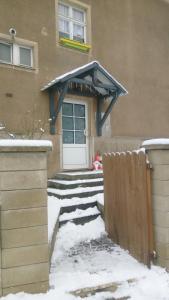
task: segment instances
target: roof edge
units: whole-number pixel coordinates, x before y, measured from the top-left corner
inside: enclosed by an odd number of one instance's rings
[[[110,74],[97,60],[94,60],[87,64],[81,66],[59,76],[58,76],[40,89],[43,91],[47,90],[56,84],[56,83],[63,82],[74,76],[72,75],[78,76],[83,70],[87,71],[96,66],[97,67],[102,71],[107,78],[111,80],[118,86],[121,91],[120,96],[128,94],[128,92],[123,85]]]

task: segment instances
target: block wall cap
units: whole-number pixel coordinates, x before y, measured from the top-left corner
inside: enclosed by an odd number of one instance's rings
[[[52,150],[52,142],[47,140],[30,140],[16,139],[12,140],[8,139],[3,139],[5,140],[0,140],[0,152],[45,152],[51,150]]]
[[[142,143],[141,147],[143,147],[147,150],[166,150],[168,149],[169,151],[169,138],[160,138],[158,139],[152,139],[146,140]]]

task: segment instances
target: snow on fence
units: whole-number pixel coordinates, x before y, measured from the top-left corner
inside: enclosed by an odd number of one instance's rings
[[[147,265],[150,266],[151,255],[153,252],[153,240],[152,217],[151,197],[150,174],[150,167],[147,161],[146,154],[142,151],[137,152],[115,153],[104,155],[103,160],[104,184],[105,210],[105,218],[106,230],[113,241],[129,251],[135,258]]]

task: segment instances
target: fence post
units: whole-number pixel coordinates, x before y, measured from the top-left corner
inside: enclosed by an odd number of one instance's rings
[[[47,151],[51,149],[51,142],[46,141],[4,140],[0,140],[0,194],[1,216],[0,225],[1,247],[1,287],[3,296],[12,293],[21,292],[38,293],[47,291],[49,284],[49,261],[47,228],[48,224],[47,217]]]
[[[152,167],[151,177],[152,185],[152,195],[153,217],[153,223],[154,239],[155,247],[157,255],[157,264],[168,269],[169,271],[169,144],[165,144],[158,139],[143,143],[143,147],[145,147],[148,158]]]

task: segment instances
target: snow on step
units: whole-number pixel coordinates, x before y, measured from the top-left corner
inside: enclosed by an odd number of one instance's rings
[[[99,182],[103,181],[103,178],[97,178],[95,179],[88,179],[70,180],[72,181],[68,180],[64,180],[50,179],[47,181],[61,184],[70,185],[75,184],[86,183],[95,182]]]
[[[71,198],[71,202],[69,198],[63,199],[62,200],[58,199],[56,201],[56,197],[52,196],[48,196],[48,199],[54,199],[52,200],[60,206],[58,207],[76,206],[74,205],[85,204],[96,202],[102,203],[100,204],[104,205],[104,195],[103,193],[99,193],[99,194],[85,198],[81,198],[75,197]]]
[[[63,207],[68,206],[72,206],[82,204],[86,204],[96,202],[100,202],[98,203],[104,204],[104,195],[103,193],[99,193],[99,194],[89,197],[85,198],[76,198],[78,197],[71,198],[71,202],[70,199],[64,199],[60,200],[58,199],[57,201],[61,204],[59,205]],[[56,200],[57,199],[53,196],[50,197],[52,197]]]
[[[61,189],[49,188],[46,190],[50,193],[52,193],[58,195],[63,195],[78,194],[88,192],[99,191],[103,191],[103,186],[95,186],[93,187],[80,187],[73,189],[73,191],[72,193],[72,189],[62,190]]]
[[[77,209],[73,212],[69,213],[65,213],[60,216],[59,221],[65,221],[74,219],[79,218],[85,217],[88,216],[99,215],[100,213],[101,212],[97,209],[96,205],[95,207],[86,209],[86,210]]]
[[[95,171],[89,171],[75,172],[65,172],[61,174],[63,174],[72,176],[73,175],[86,175],[99,174],[103,174],[103,171],[101,170],[97,170]]]

